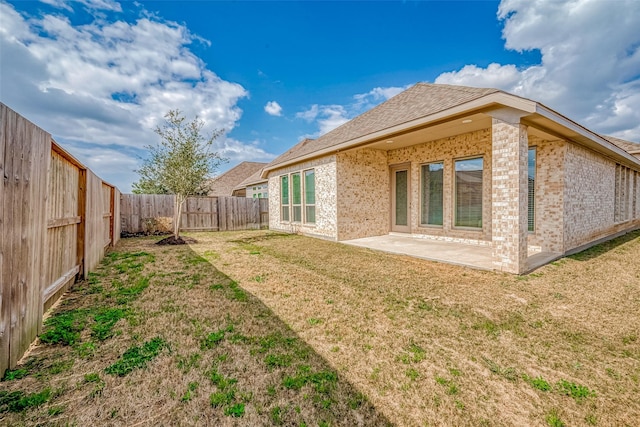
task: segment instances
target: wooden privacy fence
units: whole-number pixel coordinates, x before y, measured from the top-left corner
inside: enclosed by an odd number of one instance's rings
[[[223,231],[268,228],[268,199],[257,199],[238,197],[189,197],[185,202],[183,209],[180,226],[181,231]],[[123,233],[147,233],[173,231],[174,201],[174,195],[152,195],[122,194],[121,199],[121,229]]]
[[[120,237],[119,189],[104,182],[51,139],[50,135],[0,102],[0,176],[4,177],[0,190],[0,378],[7,368],[12,368],[41,331],[43,311],[52,305],[76,278],[86,276],[100,261],[104,254],[105,248],[116,243]]]

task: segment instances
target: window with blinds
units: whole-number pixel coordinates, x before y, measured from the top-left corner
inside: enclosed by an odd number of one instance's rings
[[[315,173],[314,168],[300,172],[296,172],[289,174],[280,176],[281,190],[281,221],[286,222],[302,222],[311,224],[315,224],[316,220],[316,211],[315,206],[316,202],[315,193]]]
[[[536,159],[537,153],[535,147],[528,149],[528,231],[531,232],[535,231],[535,191],[536,169]]]
[[[289,176],[284,174],[281,178],[281,221],[289,221],[290,217],[289,192]]]
[[[483,174],[483,157],[477,158],[459,160],[455,161],[455,226],[463,227],[482,228]]]
[[[426,225],[443,225],[443,168],[444,166],[442,162],[423,165],[421,169],[421,224]]]
[[[305,216],[305,223],[316,223],[315,212],[315,173],[313,169],[304,171],[304,194]]]
[[[302,222],[302,189],[301,174],[298,172],[291,174],[292,190],[292,211],[293,215],[292,220],[294,222]]]

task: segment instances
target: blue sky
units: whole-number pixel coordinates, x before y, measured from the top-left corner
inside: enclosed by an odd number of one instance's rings
[[[226,129],[215,147],[230,160],[221,171],[244,160],[269,161],[304,137],[317,137],[419,81],[499,88],[539,101],[593,130],[640,142],[640,1],[579,0],[560,2],[529,0],[425,2],[257,2],[60,0],[0,2],[0,100],[43,128],[102,177],[128,192],[146,145],[158,140],[152,129],[168,110],[178,108],[190,117],[200,115],[210,129]]]

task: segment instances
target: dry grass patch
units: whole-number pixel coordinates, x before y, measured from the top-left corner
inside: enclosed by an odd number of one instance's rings
[[[47,320],[40,343],[18,368],[8,372],[0,386],[0,425],[321,425],[389,424],[367,400],[263,304],[237,282],[210,263],[221,258],[218,252],[197,244],[193,246],[201,255],[187,247],[159,247],[154,244],[157,239],[140,238],[123,240],[116,250],[108,254],[101,266],[87,281],[77,284]]]
[[[264,232],[200,234],[197,251],[212,251],[220,256],[210,262],[236,280],[240,287],[256,296],[361,392],[395,425],[635,425],[640,416],[640,329],[640,233],[634,233],[553,264],[523,277],[480,271],[387,254],[306,237]]]
[[[156,247],[152,239],[126,239],[90,280],[77,286],[57,309],[60,333],[43,332],[49,344],[40,344],[22,366],[8,374],[0,389],[0,424],[200,425],[442,425],[530,425],[534,426],[591,425],[636,425],[640,415],[640,264],[640,233],[634,233],[519,277],[462,268],[303,237],[262,231],[192,234],[200,242],[189,247]]]

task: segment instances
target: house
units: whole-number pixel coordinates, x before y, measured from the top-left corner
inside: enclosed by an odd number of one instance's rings
[[[268,180],[261,177],[262,168],[240,183],[233,191],[233,196],[238,196],[242,194],[243,197],[252,198],[268,198]]]
[[[210,189],[208,193],[209,196],[235,196],[244,197],[245,195],[243,190],[234,191],[239,185],[243,181],[255,173],[260,171],[267,163],[255,162],[250,162],[244,161],[222,174],[208,181],[208,185]]]
[[[420,83],[403,92],[315,140],[304,140],[263,168],[262,177],[268,179],[270,229],[293,232],[340,241],[398,233],[421,238],[478,245],[490,252],[492,269],[519,274],[545,262],[581,250],[602,240],[640,227],[640,144],[602,136],[537,102],[494,89]]]

